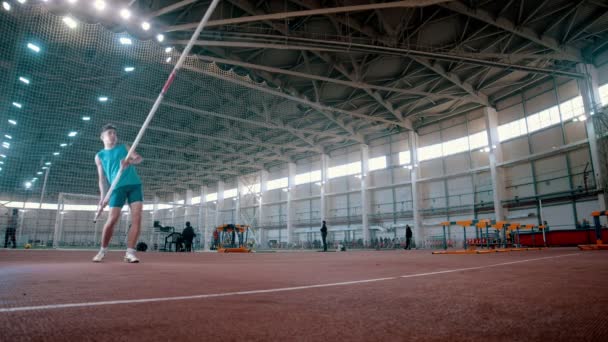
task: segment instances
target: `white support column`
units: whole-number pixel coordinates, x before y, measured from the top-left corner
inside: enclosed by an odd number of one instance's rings
[[[222,181],[218,181],[217,186],[217,191],[216,210],[215,227],[222,225],[225,222],[222,222],[222,217],[221,210],[223,210],[224,198],[224,182]]]
[[[234,202],[235,200],[235,220],[234,224],[246,224],[248,223],[241,219],[241,195],[243,191],[242,189],[243,187],[242,181],[241,177],[237,177],[237,192]]]
[[[204,251],[210,251],[210,242],[209,225],[207,221],[208,212],[207,208],[206,197],[208,191],[206,186],[200,186],[200,195],[199,212],[198,225],[199,233],[202,237],[201,240],[203,247]]]
[[[592,117],[601,106],[600,100],[597,69],[593,65],[587,64],[577,64],[577,72],[587,74],[586,78],[578,80],[578,85],[583,101],[585,112],[587,119],[585,123],[589,144],[592,165],[596,184],[596,189],[601,192],[598,195],[598,203],[600,211],[606,211],[606,200],[604,191],[604,181],[602,171],[600,155],[597,138],[595,130],[594,121]]]
[[[158,221],[158,213],[160,198],[156,195],[154,195],[153,200],[153,208],[151,216],[152,216],[152,231],[150,235],[149,236],[150,240],[149,241],[149,246],[150,250],[154,250],[154,243],[157,243],[157,234],[156,229],[153,225],[154,221]]]
[[[419,175],[418,155],[417,151],[418,147],[418,134],[411,130],[408,134],[409,141],[408,145],[410,150],[411,162],[412,167],[410,175],[411,181],[412,209],[414,225],[413,233],[413,237],[417,249],[421,247],[424,240],[424,233],[422,217],[420,211],[418,189],[417,179]]]
[[[486,126],[486,130],[488,137],[488,141],[490,150],[489,155],[489,160],[493,194],[494,212],[495,220],[500,221],[505,220],[507,212],[502,205],[502,201],[504,198],[504,192],[505,190],[503,172],[501,168],[497,167],[497,163],[503,162],[502,149],[498,134],[498,124],[497,113],[495,109],[490,107],[485,107],[484,111]]]
[[[185,203],[184,201],[185,207],[185,212],[184,210],[185,219],[184,223],[192,220],[193,211],[192,204],[193,192],[191,189],[187,189],[186,192]]]
[[[266,193],[267,189],[268,173],[266,170],[261,170],[259,178],[260,178],[260,193],[256,197],[258,201],[258,213],[257,226],[259,233],[259,237],[258,241],[261,246],[265,244],[265,230],[263,220],[264,197]]]
[[[288,180],[287,203],[287,242],[288,246],[294,242],[294,208],[293,201],[295,197],[295,187],[296,163],[288,163]]]
[[[325,195],[327,190],[328,184],[328,180],[329,156],[326,154],[321,154],[321,175],[320,198],[320,217],[321,221],[325,221],[326,219],[327,208],[326,197]]]
[[[368,215],[368,195],[367,190],[369,186],[369,146],[362,143],[361,148],[361,210],[362,222],[363,238],[364,246],[368,246],[370,243],[370,235]]]
[[[173,226],[177,232],[179,228],[177,227],[176,226],[176,213],[177,211],[178,201],[180,201],[180,197],[178,193],[174,193],[173,196],[173,200],[171,216],[171,221],[172,219],[171,226]]]

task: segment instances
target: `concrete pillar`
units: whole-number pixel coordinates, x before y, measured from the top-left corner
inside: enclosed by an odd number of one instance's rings
[[[184,201],[185,207],[185,221],[191,221],[193,213],[194,213],[192,206],[193,191],[191,189],[187,189],[186,192],[185,203]]]
[[[208,206],[206,202],[206,196],[208,191],[206,186],[200,186],[200,201],[199,205],[198,226],[199,234],[201,234],[201,242],[205,251],[210,251],[210,234],[209,225],[207,221],[208,211]]]
[[[242,180],[241,177],[237,177],[237,193],[235,199],[234,198],[235,204],[235,215],[234,224],[245,224],[249,223],[241,219],[241,196],[243,192],[242,188],[243,188]]]
[[[263,222],[263,215],[264,211],[263,209],[264,197],[266,193],[267,189],[268,173],[266,170],[261,170],[259,174],[260,184],[260,193],[256,197],[258,201],[258,213],[257,226],[259,233],[258,232],[259,237],[258,242],[261,245],[265,245],[265,230]]]
[[[328,179],[329,157],[327,154],[321,154],[321,165],[320,200],[320,217],[321,221],[326,221],[327,208],[326,197],[325,195],[328,187]]]
[[[294,214],[295,208],[294,204],[295,194],[296,184],[295,186],[296,167],[296,163],[288,163],[288,171],[287,206],[287,242],[288,246],[295,242],[294,225]]]
[[[173,201],[171,215],[171,226],[172,226],[177,230],[175,231],[179,231],[179,227],[176,227],[176,214],[178,203],[179,200],[180,202],[180,197],[178,193],[174,193],[173,196]]]
[[[369,146],[362,143],[361,148],[361,205],[362,226],[363,234],[363,241],[365,246],[368,246],[370,243],[370,234],[368,214],[368,190],[369,184]]]
[[[502,151],[502,147],[499,140],[498,131],[498,124],[497,113],[495,109],[490,107],[485,107],[484,111],[486,126],[486,130],[488,137],[488,141],[490,150],[489,155],[489,160],[492,183],[494,210],[494,216],[497,221],[505,220],[506,216],[506,210],[502,206],[502,201],[504,198],[504,192],[505,190],[503,172],[502,168],[498,167],[497,164],[503,161]]]
[[[605,182],[602,167],[603,162],[601,158],[595,128],[593,117],[599,108],[602,108],[600,100],[597,69],[593,65],[587,64],[577,64],[577,72],[587,74],[586,78],[577,80],[582,98],[587,119],[585,123],[588,138],[592,164],[596,183],[596,188],[599,192],[598,199],[599,210],[603,211],[606,210],[606,196],[604,192]]]
[[[224,198],[224,182],[222,181],[218,181],[217,186],[217,192],[216,209],[215,226],[214,228],[221,225],[225,223],[226,222],[222,222],[223,218],[222,215],[221,210],[223,210]]]
[[[419,176],[418,153],[418,134],[411,130],[408,135],[409,141],[408,145],[409,145],[412,169],[410,175],[411,181],[412,203],[413,220],[414,224],[413,231],[413,238],[417,248],[421,248],[424,240],[424,234],[422,217],[420,210],[418,188],[417,180]]]

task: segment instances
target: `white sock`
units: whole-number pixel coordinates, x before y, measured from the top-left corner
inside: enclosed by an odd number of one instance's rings
[[[126,253],[129,254],[135,254],[136,250],[132,248],[127,248]]]
[[[107,246],[106,248],[102,247],[100,248],[100,252],[106,253],[108,250]]]

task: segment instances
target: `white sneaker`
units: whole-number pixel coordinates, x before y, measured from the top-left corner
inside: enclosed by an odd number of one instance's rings
[[[99,251],[94,257],[92,260],[94,262],[101,262],[105,256],[105,252],[101,251]]]
[[[124,261],[128,263],[139,263],[139,259],[133,254],[131,253],[126,253],[124,257]]]

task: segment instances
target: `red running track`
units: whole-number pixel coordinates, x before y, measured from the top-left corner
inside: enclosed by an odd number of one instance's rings
[[[57,251],[0,251],[0,341],[7,341],[169,341],[338,341],[472,340],[479,341],[605,341],[608,333],[608,252],[580,252],[574,249],[551,250],[473,255],[432,255],[427,251],[373,251],[340,253],[176,254],[140,254],[141,264],[124,264],[119,253],[110,253],[103,264],[90,263],[93,252]]]

